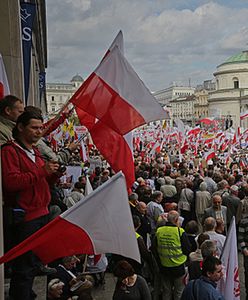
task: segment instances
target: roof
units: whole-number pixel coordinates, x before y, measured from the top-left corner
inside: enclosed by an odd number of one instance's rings
[[[78,74],[74,76],[73,77],[71,80],[71,82],[83,82],[84,81],[82,77]]]
[[[246,50],[234,55],[228,58],[222,65],[226,64],[237,63],[248,62],[248,50]]]

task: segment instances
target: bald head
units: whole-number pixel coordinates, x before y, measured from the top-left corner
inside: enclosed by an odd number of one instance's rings
[[[147,206],[146,203],[145,203],[141,201],[140,201],[137,206],[138,211],[142,214],[145,214],[147,210]]]

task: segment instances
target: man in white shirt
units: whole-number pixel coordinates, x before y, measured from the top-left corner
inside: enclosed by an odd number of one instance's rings
[[[213,217],[209,217],[205,219],[204,224],[204,233],[208,234],[210,238],[210,240],[212,240],[216,241],[217,250],[217,254],[219,258],[220,257],[225,241],[226,237],[224,235],[216,233],[215,230],[217,223],[216,225],[216,221]]]

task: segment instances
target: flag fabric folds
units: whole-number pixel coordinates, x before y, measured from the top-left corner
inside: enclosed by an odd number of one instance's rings
[[[58,258],[76,254],[92,254],[113,253],[122,255],[136,260],[140,263],[140,257],[131,214],[128,202],[128,197],[125,185],[124,175],[120,172],[91,193],[72,207],[8,252],[0,258],[0,264],[7,262],[28,251],[32,250],[40,259],[45,264],[46,264]]]
[[[2,55],[0,53],[0,99],[1,99],[5,96],[9,94],[10,94],[9,86],[7,77],[4,64],[3,61]]]
[[[130,188],[135,180],[132,149],[125,139],[125,135],[131,132],[132,129],[149,121],[166,118],[167,114],[156,101],[124,57],[123,42],[123,36],[121,30],[112,43],[98,67],[82,85],[72,98],[71,101],[74,105],[81,124],[87,127],[91,135],[93,142],[115,172],[122,170],[126,178],[127,186]]]
[[[221,260],[226,272],[225,276],[221,279],[219,287],[222,294],[226,300],[240,300],[240,288],[239,273],[238,262],[237,243],[235,219],[234,216],[231,222],[226,240],[224,246],[221,256]]]
[[[125,176],[126,180],[127,187],[130,188],[135,180],[134,168],[133,155],[132,150],[124,137],[100,121],[98,121],[90,131],[92,139],[93,139],[94,143],[111,166],[112,169],[116,172],[122,170]]]
[[[167,114],[152,95],[139,78],[131,66],[116,45],[109,53],[96,69],[82,85],[71,98],[71,103],[95,117],[114,130],[118,133],[122,135],[126,134],[136,127],[155,120],[167,118]]]

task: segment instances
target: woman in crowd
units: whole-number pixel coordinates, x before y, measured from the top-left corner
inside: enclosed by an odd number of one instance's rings
[[[114,274],[117,278],[117,282],[114,293],[113,298],[113,300],[151,300],[151,296],[148,285],[147,284],[145,280],[142,276],[135,274],[133,267],[126,261],[122,260],[123,261],[119,261],[114,270]]]

